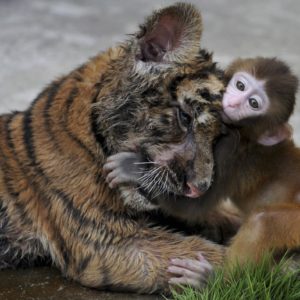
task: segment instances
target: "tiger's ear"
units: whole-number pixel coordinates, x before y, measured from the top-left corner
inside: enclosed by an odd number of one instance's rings
[[[139,48],[135,59],[147,62],[185,62],[192,58],[199,52],[202,29],[202,20],[200,12],[191,4],[183,3],[179,3],[165,8],[155,12],[147,19],[145,24],[141,26],[141,30],[137,37],[139,40]]]

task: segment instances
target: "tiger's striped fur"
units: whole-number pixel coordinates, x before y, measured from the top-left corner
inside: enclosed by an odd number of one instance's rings
[[[193,140],[198,146],[192,168],[196,170],[206,169],[203,173],[195,171],[196,178],[211,177],[213,163],[211,147],[220,130],[220,122],[216,113],[220,106],[221,96],[224,88],[220,73],[213,62],[211,56],[198,48],[202,28],[200,15],[193,6],[186,4],[177,4],[154,13],[137,34],[128,41],[95,57],[66,76],[59,78],[42,91],[25,112],[16,112],[0,117],[0,268],[15,267],[26,261],[30,264],[38,258],[49,257],[64,275],[87,286],[144,293],[165,292],[169,291],[167,267],[171,257],[195,257],[201,250],[211,263],[220,264],[223,259],[223,248],[198,237],[172,233],[163,228],[150,226],[147,213],[140,211],[132,202],[127,205],[119,190],[110,190],[105,182],[102,167],[108,155],[129,149],[142,144],[149,153],[158,153],[184,141],[185,137],[176,120],[174,104],[187,107],[195,112]],[[167,28],[167,33],[175,27],[174,47],[165,53],[162,61],[147,61],[141,52],[141,46],[159,33],[158,29],[161,24]],[[184,156],[176,158],[179,166],[184,162]]]

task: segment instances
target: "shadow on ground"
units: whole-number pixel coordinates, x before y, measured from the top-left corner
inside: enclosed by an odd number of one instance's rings
[[[11,270],[0,271],[0,300],[26,300],[30,299],[41,300],[47,299],[52,300],[65,300],[69,299],[76,300],[88,300],[86,299],[101,300],[160,300],[164,297],[156,296],[145,296],[134,294],[112,293],[100,291],[83,287],[76,283],[68,281],[61,276],[58,270],[48,267],[38,267],[40,268],[25,269],[21,269],[17,271]]]

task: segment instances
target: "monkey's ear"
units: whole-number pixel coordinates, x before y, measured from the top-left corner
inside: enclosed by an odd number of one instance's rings
[[[293,130],[291,126],[287,123],[280,125],[277,127],[271,132],[270,131],[266,132],[260,136],[257,142],[262,145],[267,146],[272,146],[277,144],[287,139],[290,139],[292,136]]]
[[[200,39],[202,31],[202,20],[200,12],[191,4],[183,3],[179,3],[165,8],[155,12],[147,19],[145,24],[141,26],[141,29],[137,36],[139,45],[138,53],[136,55],[136,59],[146,62],[185,62],[190,59],[191,59],[199,52],[200,44]]]

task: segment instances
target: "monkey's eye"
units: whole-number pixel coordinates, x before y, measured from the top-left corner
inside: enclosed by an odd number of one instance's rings
[[[245,90],[245,86],[244,83],[240,82],[242,81],[237,81],[236,84],[237,89],[241,91],[244,91]]]
[[[251,107],[255,109],[258,109],[259,108],[259,104],[257,100],[254,98],[249,98],[249,100],[248,100]]]
[[[192,118],[189,114],[185,112],[181,109],[179,107],[178,112],[178,118],[180,123],[183,127],[187,128],[191,125],[192,119]]]

